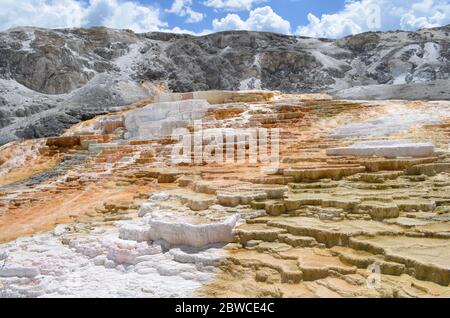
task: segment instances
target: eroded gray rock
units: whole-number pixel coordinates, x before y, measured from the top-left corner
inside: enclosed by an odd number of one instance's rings
[[[0,144],[21,138],[34,138],[58,135],[76,122],[116,110],[120,107],[155,94],[153,83],[164,83],[173,92],[262,89],[290,92],[315,92],[332,91],[338,98],[355,99],[449,99],[448,84],[450,80],[449,26],[410,32],[365,33],[337,40],[315,39],[260,32],[237,31],[223,32],[198,37],[154,32],[139,35],[128,30],[116,30],[99,27],[88,29],[66,29],[16,28],[0,33]]]

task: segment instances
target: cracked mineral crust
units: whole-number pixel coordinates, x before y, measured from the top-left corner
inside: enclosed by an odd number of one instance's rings
[[[216,92],[184,94],[163,93],[155,102],[135,103],[125,110],[95,117],[77,124],[56,137],[12,142],[0,147],[0,297],[441,297],[450,297],[450,155],[448,144],[450,133],[450,102],[358,101],[337,100],[323,95],[303,95],[264,91]],[[258,142],[257,150],[278,151],[278,161],[275,167],[259,158],[251,162],[251,132],[270,131],[275,128],[279,131],[269,141],[279,146],[271,149]],[[179,154],[180,140],[188,141],[189,146],[182,149],[183,162],[174,161],[174,153]],[[243,150],[244,158],[227,157],[227,149]],[[181,139],[171,134],[174,129],[184,129]],[[197,129],[199,119],[202,125],[201,138]],[[237,132],[232,139],[227,139],[229,132]],[[198,141],[203,152],[199,160]],[[210,161],[211,157],[231,160]]]

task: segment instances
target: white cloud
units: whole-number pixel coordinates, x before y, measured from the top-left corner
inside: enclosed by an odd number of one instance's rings
[[[243,20],[236,14],[229,14],[225,17],[221,19],[214,19],[212,23],[213,27],[213,31],[238,30],[264,31],[288,34],[290,34],[291,25],[289,21],[285,20],[280,16],[274,12],[270,6],[264,6],[266,7],[257,8],[251,11],[247,20]]]
[[[105,26],[113,28],[122,28],[131,29],[136,32],[155,31],[168,25],[161,21],[159,9],[148,5],[145,6],[132,1],[104,0],[91,0],[87,2],[81,2],[74,0],[1,0],[0,23],[0,30],[5,30],[12,27],[21,26],[31,26],[53,28],[69,28],[74,27]]]
[[[78,2],[71,0],[52,1],[36,0],[1,0],[0,21],[0,29],[3,30],[17,26],[35,26],[56,28],[57,27],[73,27],[81,25],[82,13],[82,8]]]
[[[439,1],[428,0],[424,0],[417,3],[413,4],[410,10],[406,13],[401,16],[400,23],[400,27],[407,29],[412,29],[430,27],[435,27],[450,23],[450,2],[445,0]]]
[[[204,14],[199,12],[194,11],[191,7],[192,3],[192,0],[174,0],[170,9],[167,9],[166,12],[172,13],[182,17],[187,17],[186,20],[187,23],[197,23],[203,20],[204,18]]]
[[[324,14],[320,18],[310,13],[308,17],[309,24],[304,26],[299,26],[295,34],[306,36],[337,38],[352,34],[368,31],[400,29],[413,30],[419,28],[439,26],[450,23],[450,4],[448,0],[363,0],[359,1],[348,1],[342,11],[334,14]]]
[[[214,31],[235,30],[243,30],[248,29],[246,21],[244,21],[236,14],[228,14],[227,16],[221,19],[214,19],[212,23],[213,23],[213,27]]]
[[[195,33],[178,27],[168,29],[168,23],[161,20],[161,10],[156,6],[144,4],[143,0],[0,0],[0,31],[17,26],[34,26],[52,28],[83,27],[97,26],[101,25],[113,28],[122,28],[131,29],[136,32],[157,31]],[[295,33],[308,36],[337,38],[348,35],[373,30],[383,30],[402,29],[413,30],[419,28],[440,26],[450,23],[450,0],[347,0],[343,10],[334,14],[325,14],[319,17],[309,13],[308,18],[308,24],[299,26]],[[291,30],[290,22],[284,19],[272,10],[270,6],[261,7],[252,9],[257,4],[268,0],[196,0],[201,3],[216,10],[236,11],[243,10],[249,10],[249,17],[245,20],[238,15],[230,12],[223,18],[213,20],[211,30],[205,30],[197,34],[204,34],[216,31],[231,30],[245,30],[268,31],[290,34]],[[205,17],[204,13],[194,11],[192,7],[193,0],[174,0],[169,2],[170,8],[165,11],[185,17],[186,22],[193,23],[202,21]],[[373,8],[380,8],[379,19],[375,18]]]
[[[138,32],[142,32],[156,30],[163,26],[168,25],[161,21],[159,17],[160,14],[159,9],[149,6],[144,6],[132,1],[104,0],[90,0],[89,5],[83,9],[85,9],[85,16],[83,20],[83,26],[100,25],[108,27],[121,29],[126,28]]]
[[[217,10],[236,11],[251,10],[252,8],[255,4],[267,1],[268,0],[207,0],[202,3],[206,6],[213,8]]]
[[[179,27],[173,27],[175,28],[167,29],[162,29],[159,31],[164,32],[165,32],[181,34],[187,34],[197,36],[201,36],[210,34],[213,32],[210,30],[204,30],[199,32],[195,32],[191,30],[183,29]]]

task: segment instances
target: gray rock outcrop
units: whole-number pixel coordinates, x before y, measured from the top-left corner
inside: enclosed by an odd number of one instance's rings
[[[336,40],[307,38],[260,32],[234,31],[217,33],[199,37],[155,32],[138,34],[128,30],[116,30],[100,27],[88,29],[62,29],[52,30],[26,27],[12,29],[0,33],[0,144],[20,138],[44,137],[58,134],[75,123],[112,110],[154,94],[152,83],[164,83],[173,92],[181,92],[218,89],[223,90],[265,89],[289,92],[318,92],[329,91],[341,98],[374,99],[448,99],[450,79],[450,26],[412,32],[402,31],[379,33],[369,32]]]

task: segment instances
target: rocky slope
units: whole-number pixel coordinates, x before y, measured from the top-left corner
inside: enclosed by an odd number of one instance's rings
[[[223,32],[200,37],[162,33],[136,34],[130,31],[103,28],[50,30],[35,28],[19,28],[0,33],[0,144],[19,138],[30,138],[57,135],[74,123],[155,94],[158,90],[157,84],[176,92],[222,89],[228,90],[265,89],[292,92],[344,91],[345,98],[368,98],[381,93],[378,85],[387,85],[390,90],[386,98],[408,98],[403,89],[413,83],[414,98],[435,99],[449,99],[445,89],[430,90],[424,89],[429,83],[439,80],[444,89],[450,76],[449,26],[438,28],[407,32],[366,33],[338,40],[316,39],[255,32]],[[356,86],[364,87],[356,92],[346,90]]]

